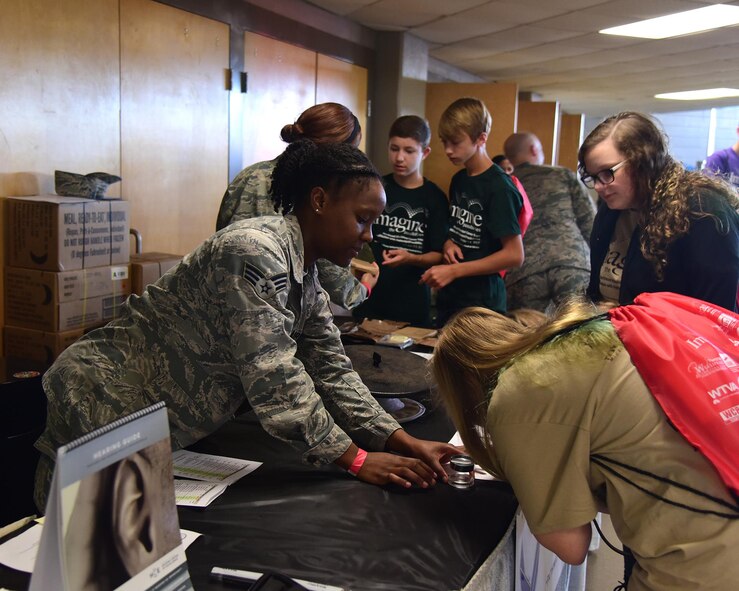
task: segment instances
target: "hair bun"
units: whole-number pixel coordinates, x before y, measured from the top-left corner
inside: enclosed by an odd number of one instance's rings
[[[303,129],[296,123],[288,124],[283,127],[280,134],[282,140],[288,143],[291,143],[303,138]]]

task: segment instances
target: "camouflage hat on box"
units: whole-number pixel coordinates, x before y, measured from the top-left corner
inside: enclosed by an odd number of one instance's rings
[[[104,195],[109,185],[113,184],[122,180],[121,177],[103,172],[96,172],[85,175],[57,170],[55,172],[55,190],[58,196],[66,196],[81,197],[100,200],[105,199]]]

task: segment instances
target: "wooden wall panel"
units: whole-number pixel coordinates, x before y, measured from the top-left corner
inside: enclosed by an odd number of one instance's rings
[[[280,138],[280,131],[284,125],[294,122],[305,109],[315,104],[316,72],[316,53],[258,34],[246,32],[244,36],[244,56],[245,68],[248,75],[247,93],[243,95],[243,168],[256,162],[274,158],[285,149],[286,145]]]
[[[437,184],[447,193],[451,178],[459,169],[452,164],[445,155],[438,133],[438,124],[442,113],[454,100],[467,96],[477,97],[484,101],[492,116],[492,125],[487,144],[488,153],[491,157],[502,151],[503,142],[512,133],[516,131],[518,96],[518,86],[514,83],[489,84],[485,83],[428,83],[426,95],[426,116],[432,129],[431,152],[425,161],[423,171],[425,176]]]
[[[367,147],[367,69],[323,54],[318,53],[318,68],[316,74],[316,103],[340,103],[352,111],[357,117],[362,128],[362,140],[359,145],[360,150],[365,151]]]
[[[33,172],[45,176],[39,188],[43,191],[52,190],[54,169],[85,173],[96,171],[119,173],[119,143],[118,0],[81,0],[71,3],[52,0],[11,0],[3,2],[0,23],[0,54],[2,61],[0,72],[0,173]],[[6,184],[15,180],[4,175],[0,189],[2,195],[15,190]]]
[[[5,356],[4,335],[4,302],[5,298],[4,285],[4,271],[6,251],[7,247],[6,242],[6,233],[4,229],[6,221],[6,205],[4,196],[0,196],[0,228],[4,228],[0,235],[0,356]]]
[[[560,109],[558,102],[538,101],[519,101],[517,132],[531,132],[537,135],[541,142],[545,156],[545,164],[551,164],[557,161],[559,113]]]
[[[142,233],[144,250],[185,254],[213,233],[219,204],[228,182],[228,128],[229,94],[225,87],[225,72],[229,64],[229,25],[148,0],[121,0],[121,161],[123,197],[131,203],[131,225]]]
[[[367,121],[368,72],[366,68],[327,56],[318,53],[316,84],[316,103],[335,102],[342,104],[351,110],[358,117],[363,133],[359,148],[364,151],[366,147]]]
[[[118,174],[120,170],[118,32],[118,0],[79,0],[75,2],[60,2],[56,0],[3,0],[0,19],[0,195],[19,195],[53,193],[53,174],[56,169],[82,173],[102,171]],[[0,240],[0,307],[0,333],[3,325],[3,288],[4,240]],[[118,195],[119,187],[109,189],[109,195]]]
[[[568,168],[576,172],[578,165],[577,154],[583,139],[584,114],[572,114],[562,113],[560,120],[559,135],[559,146],[557,164]]]

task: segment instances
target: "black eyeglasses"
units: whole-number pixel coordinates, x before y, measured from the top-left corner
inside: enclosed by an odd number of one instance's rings
[[[602,170],[594,175],[586,174],[581,175],[581,180],[585,185],[587,187],[591,189],[595,187],[596,181],[601,183],[603,185],[610,185],[614,180],[614,173],[624,165],[629,160],[624,160],[611,167],[612,168]]]

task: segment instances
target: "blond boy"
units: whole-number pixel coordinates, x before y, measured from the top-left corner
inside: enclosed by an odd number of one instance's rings
[[[469,306],[481,306],[502,313],[506,313],[506,291],[500,272],[521,266],[524,254],[518,217],[522,204],[522,197],[508,176],[493,163],[486,150],[486,144],[492,121],[491,115],[483,102],[477,98],[465,97],[454,102],[443,112],[439,125],[439,133],[447,156],[453,164],[465,167],[452,177],[449,193],[450,207],[449,229],[443,251],[444,264],[432,266],[422,275],[421,282],[440,290],[437,301],[438,314],[437,323],[440,327],[456,312]]]

